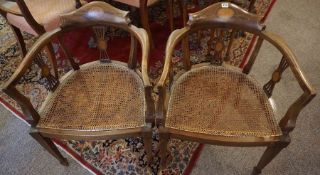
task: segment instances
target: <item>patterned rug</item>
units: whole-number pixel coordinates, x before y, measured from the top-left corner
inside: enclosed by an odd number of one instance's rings
[[[146,163],[146,155],[143,148],[143,142],[141,138],[132,138],[115,140],[93,141],[89,142],[85,141],[71,141],[56,140],[55,142],[61,149],[65,151],[93,173],[98,174],[156,174],[159,166],[158,145],[158,137],[156,129],[153,136],[154,142],[153,148],[154,164],[149,168]],[[151,28],[156,45],[150,56],[151,64],[150,73],[153,83],[157,82],[162,70],[165,44],[169,34],[166,23],[165,7],[164,3],[151,8]],[[163,174],[190,174],[193,166],[202,149],[203,145],[197,143],[177,140],[172,140],[169,144],[170,153],[168,167]],[[0,16],[0,85],[7,81],[22,60],[18,45],[10,28],[4,19]],[[95,60],[97,56],[96,46],[93,40],[91,31],[85,29],[82,31],[73,33],[65,36],[66,45],[73,53],[77,61],[81,64]],[[34,64],[22,79],[17,87],[19,91],[29,97],[35,108],[39,109],[48,92],[43,86],[44,80],[41,78],[39,68]],[[255,37],[248,34],[243,37],[239,37],[235,42],[231,50],[229,64],[242,67],[244,64],[255,42]],[[108,48],[108,52],[111,57],[117,60],[125,61],[129,52],[129,46],[130,40],[128,36],[119,31],[109,30],[107,34],[115,44],[113,44]],[[195,36],[191,36],[191,63],[197,63],[205,61],[206,57],[198,57],[205,54],[208,50],[207,43],[209,37],[202,38],[200,47],[195,45]],[[10,98],[0,91],[0,103],[18,117],[24,120],[24,117],[19,106]],[[256,9],[257,13],[266,17],[276,0],[257,0],[256,5]],[[58,58],[59,72],[62,75],[70,70],[70,66],[62,55],[58,45],[54,45],[56,53]],[[173,61],[176,63],[176,72],[183,66],[180,61],[181,51],[177,50]],[[36,39],[36,38],[28,34],[23,34],[29,48]],[[211,0],[200,0],[201,5],[205,6]],[[134,23],[138,23],[137,17],[133,12],[132,17]],[[181,23],[181,19],[176,19],[177,23]],[[129,7],[120,6],[125,9]]]

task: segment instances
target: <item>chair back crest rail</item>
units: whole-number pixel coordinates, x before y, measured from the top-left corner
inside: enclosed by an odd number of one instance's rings
[[[167,80],[172,81],[172,58],[174,50],[179,43],[182,42],[182,46],[189,34],[205,29],[214,29],[222,35],[222,31],[230,32],[232,37],[235,31],[241,31],[254,34],[258,39],[251,55],[243,69],[242,73],[249,74],[258,54],[263,42],[266,41],[272,44],[283,55],[278,68],[273,73],[270,81],[266,83],[263,88],[267,96],[270,97],[275,86],[280,80],[282,74],[289,66],[304,93],[290,107],[280,123],[281,129],[286,133],[292,131],[295,126],[296,119],[302,108],[310,102],[315,95],[315,90],[307,80],[301,70],[297,62],[296,56],[282,39],[282,38],[265,30],[265,25],[261,23],[262,17],[255,15],[249,13],[236,5],[226,2],[221,2],[210,6],[198,12],[189,15],[189,21],[185,27],[172,32],[167,42],[165,61],[163,72],[157,85],[159,96],[158,105],[157,103],[156,122],[159,127],[165,123],[166,103],[167,95],[166,84]],[[213,48],[214,55],[210,55],[210,64],[217,66],[221,66],[224,61],[228,61],[228,54],[232,41],[229,41],[229,45],[225,47],[221,40],[219,35],[215,45]],[[190,63],[190,56],[183,58],[183,62]],[[192,66],[185,66],[189,64],[185,64],[184,70],[189,71]],[[186,52],[184,48],[182,52]]]
[[[146,91],[146,96],[151,95],[151,85],[149,81],[147,70],[148,70],[149,44],[149,37],[144,29],[133,26],[128,16],[128,12],[117,9],[110,5],[104,2],[91,2],[72,12],[61,16],[62,21],[60,27],[54,30],[45,33],[36,41],[14,73],[7,82],[2,85],[1,88],[5,93],[18,102],[31,125],[35,126],[40,118],[38,113],[33,107],[29,99],[20,93],[16,88],[19,81],[34,61],[40,68],[42,77],[47,80],[45,86],[50,91],[54,91],[59,85],[59,77],[52,75],[50,68],[52,67],[45,62],[41,53],[44,47],[50,44],[51,40],[57,37],[61,42],[63,34],[78,28],[87,27],[92,27],[96,36],[98,48],[100,51],[100,62],[107,64],[111,61],[106,52],[107,47],[107,43],[105,40],[105,27],[109,26],[123,29],[131,34],[131,49],[128,61],[128,67],[131,69],[137,69],[137,46],[139,42],[142,50],[141,75]],[[74,70],[80,69],[79,68],[71,56],[68,53],[67,56]],[[62,46],[63,52],[71,53],[66,48]],[[152,107],[148,105],[148,109],[152,109]]]

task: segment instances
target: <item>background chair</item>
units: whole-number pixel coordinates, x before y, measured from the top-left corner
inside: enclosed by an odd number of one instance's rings
[[[260,174],[262,169],[284,148],[290,144],[290,133],[295,127],[297,118],[301,110],[312,100],[316,93],[314,89],[306,79],[297,63],[295,55],[279,36],[265,31],[265,26],[260,23],[261,18],[251,14],[231,3],[216,3],[196,13],[190,14],[189,21],[186,27],[174,31],[169,38],[166,49],[165,66],[161,77],[158,83],[159,98],[157,106],[157,113],[156,123],[159,127],[161,163],[162,167],[166,165],[167,144],[170,138],[175,138],[216,145],[245,147],[258,146],[266,146],[267,148],[251,174]],[[208,54],[209,62],[191,66],[185,66],[184,71],[174,76],[171,59],[175,46],[190,34],[206,28],[216,29],[219,34],[212,47],[215,51]],[[301,96],[291,105],[282,119],[277,123],[274,111],[269,101],[276,84],[281,80],[281,75],[289,66],[303,92]],[[227,59],[228,45],[233,42],[224,40],[235,30],[239,30],[257,35],[258,40],[249,60],[242,70],[223,63]],[[273,72],[271,80],[262,86],[254,79],[254,75],[249,74],[258,54],[263,41],[269,42],[283,55],[278,68]],[[190,58],[186,58],[185,62],[190,62]],[[169,80],[168,89],[166,84]]]
[[[148,36],[145,30],[131,25],[128,16],[128,12],[117,9],[106,3],[102,2],[92,2],[71,13],[61,16],[62,22],[61,26],[54,30],[47,32],[41,36],[30,50],[8,82],[2,86],[2,90],[11,97],[18,102],[31,126],[30,135],[34,138],[65,166],[67,163],[51,140],[53,138],[71,140],[101,140],[140,136],[144,139],[144,143],[149,161],[151,160],[152,132],[151,126],[154,121],[153,112],[154,114],[153,104],[151,93],[152,90],[147,73],[149,48],[148,41]],[[71,57],[67,57],[74,69],[69,72],[59,79],[51,74],[49,67],[43,59],[40,51],[49,44],[53,38],[58,37],[63,34],[83,27],[92,27],[95,32],[100,52],[100,61],[96,61],[79,66]],[[27,71],[34,60],[41,69],[42,76],[47,82],[46,87],[50,92],[39,111],[35,110],[29,99],[19,92],[15,87],[19,80]],[[105,26],[120,28],[131,34],[131,38],[132,44],[130,57],[127,64],[119,61],[112,61],[106,52],[107,46],[105,39]],[[142,50],[141,74],[137,67],[137,60],[136,55],[138,42],[141,46]]]
[[[147,32],[149,36],[150,40],[151,47],[153,47],[154,43],[151,32],[149,22],[148,6],[149,7],[159,2],[159,0],[113,0],[115,1],[123,3],[139,9],[140,14],[140,18],[142,26]],[[166,0],[167,6],[167,13],[170,29],[170,31],[173,31],[173,0]]]
[[[17,1],[0,0],[0,14],[6,18],[14,33],[17,40],[23,57],[25,56],[27,51],[23,37],[21,31],[23,31],[36,36],[40,36],[47,31],[53,30],[59,26],[60,20],[59,15],[65,13],[69,12],[76,9],[76,7],[79,7],[86,2],[85,1],[75,0],[45,0],[47,1],[39,0],[15,0]],[[55,57],[53,47],[49,44],[45,49],[50,59],[51,63],[54,63]],[[57,71],[55,74],[57,75]]]

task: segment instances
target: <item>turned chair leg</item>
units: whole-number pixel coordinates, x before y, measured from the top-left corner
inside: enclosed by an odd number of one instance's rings
[[[159,128],[159,134],[160,144],[159,142],[160,156],[161,160],[160,165],[160,171],[166,168],[167,158],[167,148],[170,137],[169,136],[166,132],[162,132]]]
[[[143,137],[145,152],[146,150],[148,164],[151,165],[153,160],[152,151],[152,130],[151,128],[147,128],[149,129],[144,133]]]
[[[256,167],[254,167],[252,174],[252,175],[256,175],[261,174],[262,169],[268,165],[280,152],[283,149],[289,145],[289,142],[284,142],[286,143],[277,143],[274,145],[270,146],[266,149]]]
[[[26,55],[27,51],[25,43],[20,29],[12,25],[8,25],[11,27],[16,39],[17,39],[18,43],[22,56],[23,58]]]
[[[147,4],[145,2],[145,4],[140,6],[139,11],[140,9],[140,18],[142,25],[142,27],[146,30],[149,37],[150,44],[150,48],[153,49],[154,47],[153,39],[152,36],[149,23],[149,17]]]
[[[174,29],[174,19],[173,10],[174,0],[167,0],[167,16],[170,29],[170,31],[171,33]]]
[[[58,149],[54,144],[50,138],[46,138],[42,136],[39,132],[35,131],[31,131],[29,134],[39,143],[52,155],[58,160],[59,160],[60,164],[65,165],[63,166],[67,166],[69,165],[67,159],[63,157],[61,153],[60,153]]]

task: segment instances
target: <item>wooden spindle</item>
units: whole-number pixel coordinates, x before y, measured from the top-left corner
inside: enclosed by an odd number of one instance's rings
[[[243,73],[248,74],[250,72],[255,61],[259,52],[264,40],[262,37],[259,37],[259,38],[251,55],[249,59],[247,64],[246,65],[243,70]]]
[[[273,90],[277,82],[278,83],[281,79],[282,73],[286,70],[289,65],[286,59],[285,58],[284,56],[281,60],[281,61],[278,67],[274,72],[272,75],[272,77],[270,81],[263,86],[263,88],[268,97],[271,97],[273,92]]]
[[[58,86],[60,82],[59,82],[58,78],[54,76],[51,74],[49,66],[44,62],[41,54],[38,54],[34,60],[34,62],[38,65],[41,70],[41,75],[46,81],[44,85],[46,89],[50,91],[54,91]]]
[[[133,36],[131,34],[131,45],[130,52],[129,56],[128,67],[132,69],[135,69],[137,65],[137,47],[138,43],[137,39]]]
[[[225,56],[224,60],[226,61],[230,61],[230,55],[231,49],[235,39],[236,33],[235,29],[232,29],[230,36],[230,40],[229,41],[227,50]]]
[[[102,63],[107,63],[111,62],[111,60],[107,52],[107,46],[108,48],[107,42],[105,37],[106,27],[104,26],[96,26],[92,28],[95,34],[97,45],[97,46],[99,50],[100,54],[99,58]]]

